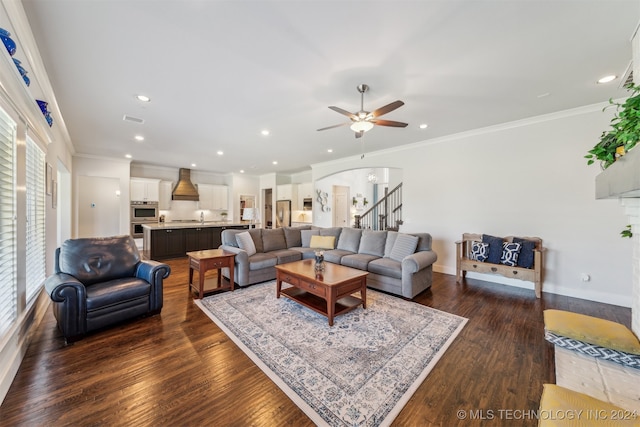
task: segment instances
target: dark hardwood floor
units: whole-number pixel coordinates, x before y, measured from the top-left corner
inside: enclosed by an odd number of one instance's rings
[[[187,288],[188,271],[187,258],[168,261],[173,272],[165,283],[164,306],[161,315],[137,320],[93,334],[70,346],[65,346],[50,309],[39,326],[18,373],[0,409],[0,424],[4,426],[57,426],[61,425],[92,426],[175,426],[179,425],[236,426],[300,426],[313,425],[300,409],[196,306]],[[414,299],[418,303],[469,318],[468,323],[395,420],[394,426],[465,425],[532,426],[538,423],[527,414],[538,408],[543,382],[554,382],[553,348],[544,341],[542,311],[547,308],[559,308],[604,318],[630,325],[630,309],[548,294],[538,301],[533,291],[473,280],[457,286],[454,276],[435,273],[433,287]]]

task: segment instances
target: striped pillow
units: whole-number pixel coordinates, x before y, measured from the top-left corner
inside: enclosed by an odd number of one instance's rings
[[[405,257],[410,255],[414,253],[416,249],[418,243],[419,237],[406,234],[398,234],[393,247],[390,254],[390,258],[397,261],[401,262]]]

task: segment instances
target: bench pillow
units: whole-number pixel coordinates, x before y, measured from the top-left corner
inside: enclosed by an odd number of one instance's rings
[[[519,243],[522,245],[518,259],[517,266],[530,269],[533,268],[534,262],[534,251],[536,242],[515,237],[513,239],[513,243]]]
[[[398,234],[391,252],[390,258],[396,261],[402,262],[405,257],[415,253],[417,246],[419,237],[406,234]]]
[[[482,243],[489,243],[489,254],[487,262],[497,264],[499,264],[502,256],[503,248],[502,246],[503,240],[502,238],[484,234],[482,236]]]
[[[521,244],[517,243],[503,242],[503,249],[501,258],[500,263],[508,266],[515,267],[517,264],[518,259],[521,248]]]
[[[252,256],[252,255],[256,254],[256,248],[253,240],[249,232],[247,231],[236,234],[236,239],[239,248],[245,250],[248,256]]]
[[[328,236],[312,235],[310,239],[310,243],[309,247],[316,249],[323,249],[330,250],[335,248],[335,236]]]
[[[476,241],[473,240],[470,255],[470,259],[475,260],[480,262],[484,262],[487,260],[489,253],[489,245],[490,244]]]
[[[300,235],[301,233],[301,246],[306,248],[310,248],[310,243],[312,236],[316,235],[320,235],[320,233],[318,229],[313,229],[315,230],[301,230]]]

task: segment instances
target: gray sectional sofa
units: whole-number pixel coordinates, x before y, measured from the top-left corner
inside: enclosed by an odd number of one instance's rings
[[[328,240],[333,249],[324,249],[324,260],[329,262],[368,271],[367,286],[408,298],[412,298],[432,285],[432,265],[437,259],[436,253],[431,249],[432,241],[430,234],[426,233],[409,234],[392,231],[375,231],[343,227],[323,228],[309,226],[307,227],[289,227],[273,229],[223,230],[221,249],[236,253],[234,278],[237,284],[242,287],[276,278],[275,265],[311,258],[316,254],[314,247],[321,239],[326,246]],[[229,277],[229,271],[228,268],[222,270],[223,277]],[[325,236],[320,238],[313,236]]]

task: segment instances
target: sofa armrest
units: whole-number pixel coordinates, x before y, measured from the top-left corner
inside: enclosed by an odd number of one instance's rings
[[[420,251],[410,255],[406,257],[402,260],[402,269],[403,273],[415,273],[419,271],[432,265],[437,259],[437,255],[434,251],[430,250],[428,251]]]
[[[219,248],[226,251],[231,252],[236,254],[235,261],[236,271],[234,275],[234,281],[243,287],[244,280],[248,280],[249,274],[249,258],[248,254],[245,250],[235,247],[227,245],[223,245]]]
[[[57,273],[48,277],[45,281],[45,288],[51,299],[55,303],[54,312],[59,327],[65,337],[68,341],[76,337],[86,333],[86,288],[78,279],[71,275],[64,273]]]

